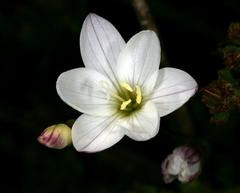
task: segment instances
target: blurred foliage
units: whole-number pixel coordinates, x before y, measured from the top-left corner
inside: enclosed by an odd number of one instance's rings
[[[223,110],[218,112],[218,120],[229,120],[223,125],[217,125],[209,124],[209,115],[208,110],[201,101],[201,96],[198,92],[187,104],[193,124],[189,127],[183,122],[178,122],[174,113],[162,118],[160,132],[154,139],[144,142],[136,142],[126,138],[108,150],[95,154],[78,153],[71,146],[61,151],[46,148],[37,142],[37,138],[46,126],[79,117],[79,113],[75,111],[63,103],[56,94],[55,83],[58,76],[61,72],[83,65],[79,52],[79,35],[84,18],[90,12],[94,12],[111,21],[117,28],[126,40],[141,29],[130,0],[90,0],[68,1],[60,0],[4,1],[0,3],[1,77],[0,128],[1,171],[2,176],[1,187],[1,192],[46,193],[63,192],[74,193],[78,192],[89,193],[190,193],[207,192],[236,193],[240,191],[239,179],[240,165],[239,148],[239,113],[231,110],[227,116]],[[204,87],[214,80],[218,79],[217,74],[221,80],[212,84],[217,93],[226,100],[220,100],[213,96],[213,101],[227,109],[236,109],[236,90],[239,84],[238,58],[239,46],[238,36],[235,29],[240,29],[237,25],[231,28],[229,39],[224,45],[222,51],[224,58],[225,69],[221,70],[221,55],[215,51],[225,37],[227,26],[234,21],[240,21],[239,9],[240,5],[238,0],[207,1],[185,1],[149,0],[150,7],[162,37],[161,45],[167,55],[169,63],[172,67],[180,68],[188,72],[197,80],[200,88]],[[177,181],[169,185],[165,185],[160,174],[160,167],[163,160],[175,147],[183,144],[189,144],[194,146],[202,153],[203,161],[203,169],[199,179],[187,184],[181,184]],[[213,111],[217,111],[216,104],[211,104]]]
[[[221,49],[221,50],[226,68],[218,71],[218,79],[212,82],[206,87],[203,90],[203,101],[209,109],[210,113],[214,115],[211,118],[211,122],[218,124],[225,123],[229,120],[229,117],[232,112],[236,110],[240,111],[240,23],[233,23],[229,26],[228,35],[228,40],[225,47]]]

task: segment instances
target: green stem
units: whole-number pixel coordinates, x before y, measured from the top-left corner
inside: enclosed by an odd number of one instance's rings
[[[136,13],[138,19],[140,24],[144,30],[145,29],[151,30],[153,31],[158,35],[159,39],[161,39],[161,35],[160,34],[157,26],[151,14],[148,4],[146,0],[132,0],[132,3]],[[161,53],[161,65],[164,67],[168,66],[167,65],[167,59],[166,54],[162,48]],[[163,48],[162,43],[161,46]]]
[[[161,41],[161,37],[159,31],[155,22],[151,14],[147,0],[132,0],[132,3],[139,21],[139,22],[143,29],[153,30],[158,36]],[[175,112],[177,120],[177,125],[181,125],[181,130],[184,134],[193,135],[194,133],[194,125],[192,119],[190,118],[188,110],[186,105],[182,107],[177,111]],[[167,58],[162,45],[160,46],[162,47],[161,54],[161,66],[166,67],[166,66],[170,66],[167,62]]]

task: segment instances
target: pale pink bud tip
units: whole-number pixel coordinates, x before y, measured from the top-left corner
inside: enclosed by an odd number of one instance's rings
[[[163,179],[165,183],[171,183],[176,177],[180,182],[184,183],[189,182],[194,179],[199,175],[201,168],[201,162],[199,154],[192,148],[187,146],[181,146],[179,147],[174,149],[172,154],[168,155],[166,159],[163,162],[161,168],[162,166],[162,171]]]
[[[65,124],[55,124],[57,125],[53,125],[45,129],[42,133],[38,138],[37,140],[42,144],[50,148],[58,149],[62,149],[72,143],[71,134],[71,129]]]

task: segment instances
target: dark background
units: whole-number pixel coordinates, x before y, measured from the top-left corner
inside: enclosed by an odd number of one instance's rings
[[[234,193],[240,192],[239,175],[240,170],[239,143],[239,127],[238,114],[234,115],[227,123],[221,126],[214,126],[209,123],[210,116],[207,109],[201,101],[201,94],[197,93],[187,104],[189,112],[193,125],[191,129],[184,130],[184,123],[176,122],[176,112],[161,119],[161,128],[159,133],[154,139],[144,142],[136,142],[126,137],[116,145],[102,152],[95,154],[78,153],[71,147],[61,150],[48,149],[37,142],[37,138],[45,127],[50,125],[66,121],[73,118],[77,118],[80,114],[61,101],[56,92],[55,83],[58,75],[64,71],[83,65],[80,55],[79,46],[79,35],[83,21],[88,13],[93,12],[105,18],[115,25],[126,41],[141,29],[130,0],[67,0],[34,0],[30,1],[0,1],[0,38],[1,52],[0,63],[1,67],[0,86],[0,127],[1,173],[0,192],[47,193],[61,192],[102,193],[112,192],[117,193],[171,193],[175,192],[190,193],[207,192]],[[223,68],[222,57],[217,51],[220,44],[225,41],[229,24],[234,21],[240,21],[240,2],[236,0],[206,1],[149,0],[149,4],[152,14],[161,33],[161,44],[167,55],[169,65],[187,71],[197,80],[200,88],[204,87],[211,81],[217,78],[217,70]],[[203,157],[203,168],[200,178],[189,184],[182,185],[177,181],[170,185],[165,185],[160,174],[160,166],[163,159],[177,146],[184,144],[190,144],[199,149]]]

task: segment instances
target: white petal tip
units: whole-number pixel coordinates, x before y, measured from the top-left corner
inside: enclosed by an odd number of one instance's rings
[[[93,13],[89,13],[86,18],[87,19],[93,17],[101,17],[97,15],[98,14]]]

